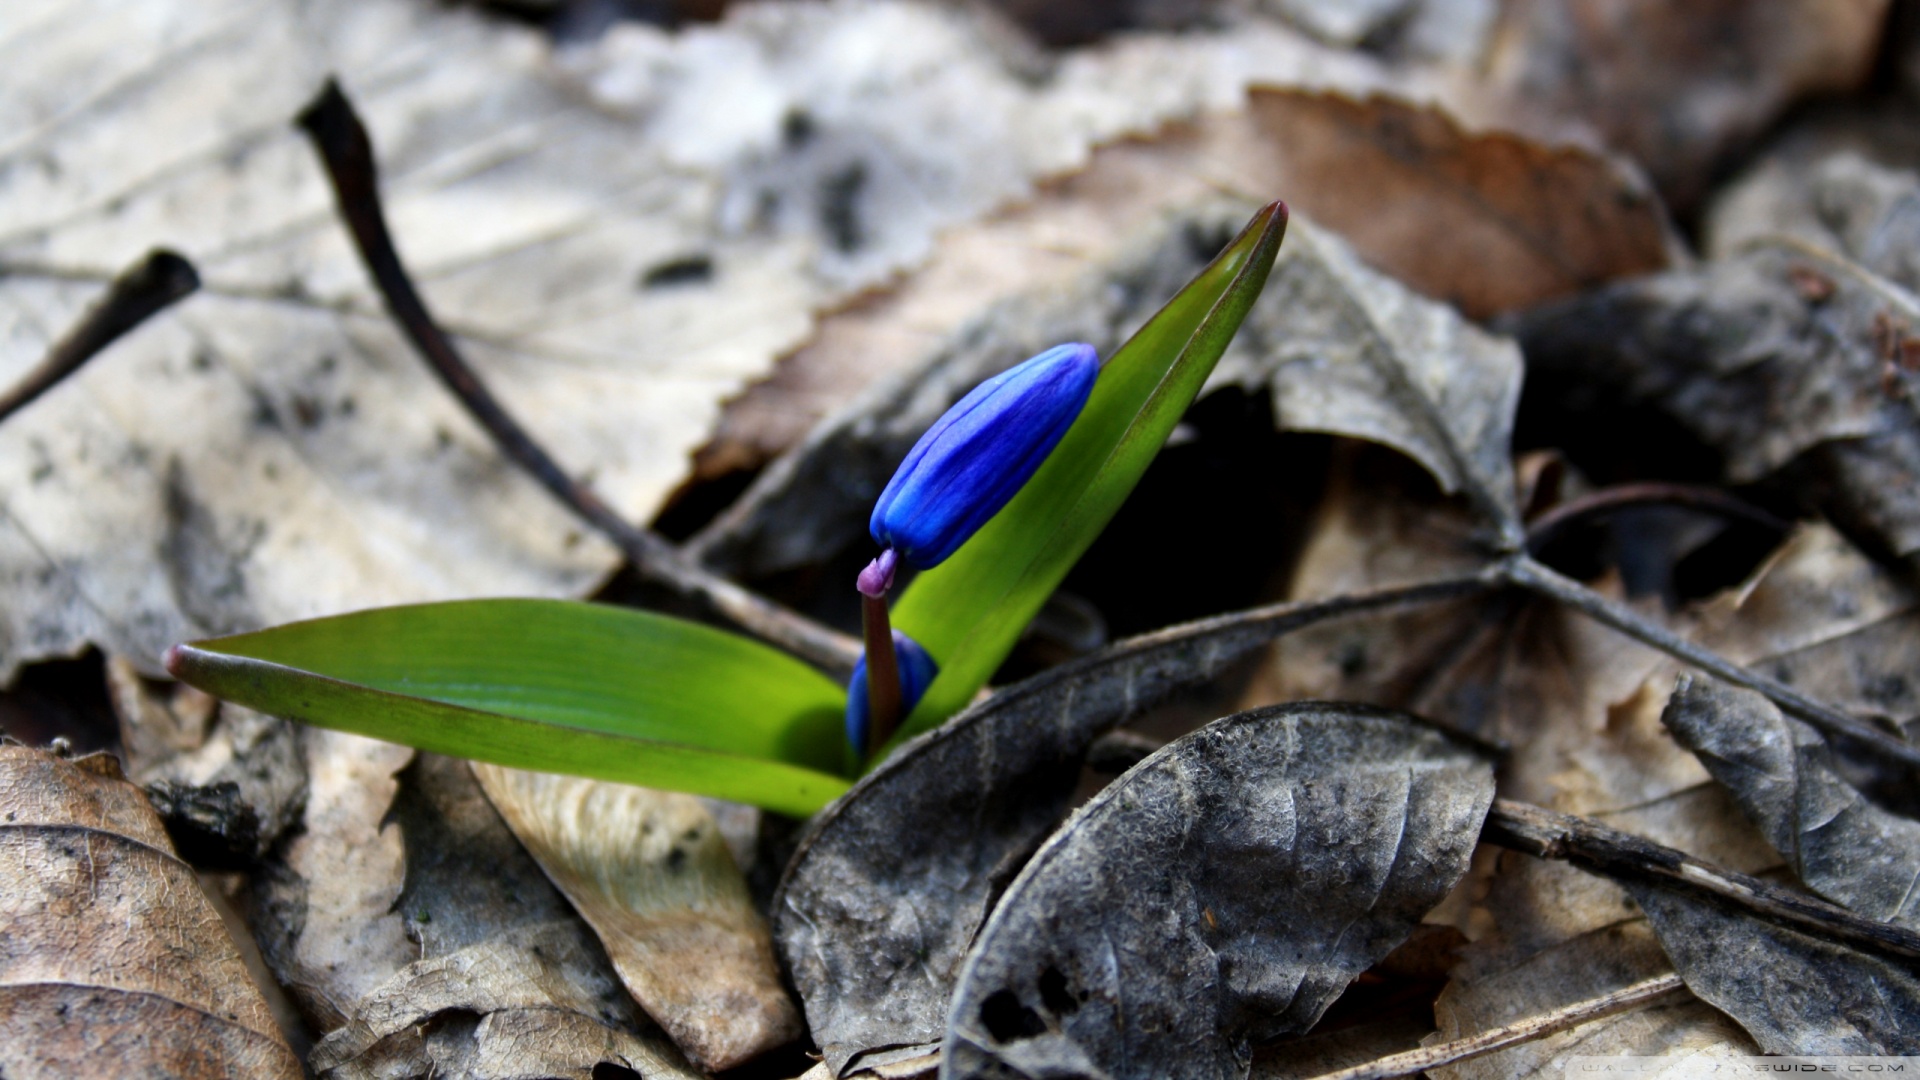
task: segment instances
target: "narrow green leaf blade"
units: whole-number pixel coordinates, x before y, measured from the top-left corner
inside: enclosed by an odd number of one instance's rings
[[[805,814],[845,788],[844,691],[831,680],[784,654],[737,635],[647,612],[560,601],[483,600],[377,609],[180,646],[167,659],[175,675],[220,696],[274,714],[466,757],[714,795]]]
[[[1085,409],[1047,461],[1013,500],[947,561],[915,578],[893,611],[893,623],[924,645],[942,666],[938,677],[895,737],[894,743],[928,729],[964,706],[1004,659],[1024,627],[1119,508],[1200,389],[1265,284],[1287,225],[1287,208],[1277,201],[1258,212],[1235,241],[1108,360]]]

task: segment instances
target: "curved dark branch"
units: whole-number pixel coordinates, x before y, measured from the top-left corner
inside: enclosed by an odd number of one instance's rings
[[[187,259],[169,250],[156,248],[113,280],[104,298],[87,311],[78,323],[50,349],[43,362],[0,397],[0,423],[77,370],[106,347],[154,315],[194,292],[200,285],[199,275]]]
[[[701,601],[737,625],[843,678],[849,674],[860,650],[856,641],[776,604],[696,564],[665,539],[624,519],[588,486],[573,479],[514,418],[473,371],[433,319],[404,268],[387,227],[377,188],[376,166],[369,135],[338,84],[330,79],[317,98],[302,111],[297,121],[313,141],[327,169],[341,213],[358,250],[394,318],[429,365],[503,451],[588,524],[615,544],[644,578]]]
[[[1526,550],[1535,554],[1572,527],[1597,516],[1630,507],[1653,506],[1679,507],[1732,520],[1745,521],[1779,533],[1786,533],[1792,525],[1765,511],[1716,488],[1698,485],[1650,481],[1616,485],[1558,504],[1528,523]]]

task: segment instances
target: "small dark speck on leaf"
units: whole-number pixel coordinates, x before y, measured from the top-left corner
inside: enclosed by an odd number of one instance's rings
[[[643,289],[650,289],[706,283],[714,277],[714,265],[710,256],[703,254],[694,254],[674,258],[654,265],[643,271],[639,280],[639,286]]]
[[[817,126],[810,113],[802,109],[796,108],[788,111],[783,119],[782,128],[783,141],[788,148],[798,148],[811,141],[816,132]]]
[[[859,212],[859,198],[869,178],[865,163],[855,161],[822,180],[819,189],[819,209],[821,223],[835,249],[843,253],[851,253],[863,245],[866,238]]]

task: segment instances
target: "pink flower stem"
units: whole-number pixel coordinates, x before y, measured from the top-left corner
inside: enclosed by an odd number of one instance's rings
[[[897,727],[902,709],[901,683],[885,595],[874,596],[863,594],[863,624],[866,648],[866,677],[870,719],[866,747],[860,748],[863,755],[883,745]]]

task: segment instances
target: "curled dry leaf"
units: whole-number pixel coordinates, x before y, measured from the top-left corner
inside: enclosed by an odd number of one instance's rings
[[[1804,884],[1839,904],[1874,919],[1910,926],[1920,925],[1920,897],[1914,886],[1920,879],[1920,822],[1878,806],[1842,776],[1829,743],[1807,725],[1784,715],[1759,694],[1701,679],[1683,680],[1667,705],[1662,721],[1732,794]]]
[[[191,868],[178,858],[141,790],[122,779],[115,759],[101,754],[69,761],[14,744],[0,745],[0,919],[0,1073],[21,1078],[108,1075],[249,1076],[299,1078],[301,1069]]]
[[[352,1003],[352,1015],[316,1047],[310,1062],[322,1075],[339,1079],[382,1076],[456,1075],[492,1080],[544,1075],[587,1080],[600,1063],[620,1064],[649,1076],[691,1077],[697,1074],[635,1008],[597,942],[503,823],[462,761],[423,753],[400,775],[389,818],[405,849],[404,883],[392,905],[393,917],[403,921],[412,952],[388,977]]]
[[[1135,638],[1007,688],[897,751],[815,818],[791,861],[773,905],[775,936],[807,1011],[810,1030],[837,1076],[865,1066],[883,1052],[918,1055],[941,1038],[954,977],[996,897],[1066,811],[1087,749],[1099,735],[1181,686],[1197,684],[1276,636],[1328,618],[1475,591],[1485,583],[1470,575],[1419,587],[1357,595],[1320,604],[1283,605],[1181,626]]]
[[[1625,885],[1650,920],[1668,957],[1694,993],[1734,1019],[1768,1054],[1913,1055],[1920,1051],[1920,966],[1912,958],[1881,955],[1733,912],[1700,897],[1652,883],[1629,881]]]
[[[687,795],[475,763],[472,770],[494,805],[552,881],[597,934],[630,992],[695,1064],[711,1072],[729,1069],[801,1036],[800,1014],[780,983],[769,934],[716,822],[699,799]]]
[[[1492,767],[1475,752],[1406,717],[1357,706],[1303,703],[1229,716],[1168,745],[1098,794],[1047,842],[1009,887],[970,953],[951,1006],[942,1077],[1089,1074],[1116,1077],[1244,1077],[1252,1041],[1308,1029],[1352,979],[1395,947],[1462,876],[1493,792]]]
[[[1577,300],[1530,313],[1517,323],[1530,366],[1551,377],[1597,383],[1629,401],[1657,407],[1725,460],[1727,479],[1744,484],[1786,471],[1803,503],[1840,523],[1861,546],[1911,561],[1920,556],[1920,413],[1920,345],[1908,346],[1920,321],[1920,299],[1840,256],[1776,241],[1727,260],[1596,291]]]
[[[1293,210],[1340,234],[1364,260],[1424,295],[1448,301],[1474,319],[1533,305],[1608,281],[1667,269],[1677,248],[1656,195],[1632,167],[1576,146],[1544,144],[1509,132],[1467,132],[1447,110],[1377,96],[1358,101],[1338,94],[1262,89],[1249,95],[1250,144],[1273,160],[1271,190],[1284,194]],[[1232,174],[1236,188],[1247,184],[1251,169]]]

